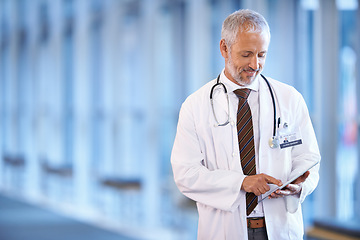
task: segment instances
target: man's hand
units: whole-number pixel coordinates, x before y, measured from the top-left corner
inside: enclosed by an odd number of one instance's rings
[[[246,177],[243,181],[241,188],[243,190],[247,192],[251,192],[258,196],[267,192],[271,188],[267,185],[270,183],[271,184],[275,184],[281,187],[282,183],[281,181],[270,176],[265,174],[257,174],[255,175],[250,175]]]
[[[291,195],[295,195],[300,193],[302,189],[302,183],[306,180],[310,173],[309,171],[308,171],[303,174],[303,175],[299,177],[290,184],[289,184],[284,188],[282,190],[278,190],[273,193],[268,197],[270,198],[277,198]]]

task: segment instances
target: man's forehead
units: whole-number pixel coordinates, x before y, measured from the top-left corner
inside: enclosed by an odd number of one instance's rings
[[[237,48],[239,48],[245,51],[248,50],[250,51],[253,48],[261,48],[261,51],[267,50],[269,45],[270,40],[268,36],[267,35],[263,33],[249,32],[242,32],[244,33],[239,33],[238,37],[237,37],[232,45],[233,46]]]

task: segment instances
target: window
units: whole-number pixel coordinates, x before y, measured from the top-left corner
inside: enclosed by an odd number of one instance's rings
[[[69,1],[64,1],[63,7],[64,27],[62,48],[63,48],[62,54],[63,78],[61,81],[63,82],[62,94],[63,104],[63,116],[62,120],[64,123],[64,135],[63,139],[64,153],[64,163],[67,165],[71,165],[73,162],[73,156],[74,134],[73,130],[74,126],[74,117],[73,100],[74,88],[73,84],[74,80],[74,55],[73,57],[74,49],[74,41],[73,32],[74,26],[73,17],[73,2],[68,0]]]
[[[97,0],[93,0],[91,5],[90,14],[91,19],[90,32],[90,69],[89,67],[90,75],[90,91],[91,104],[90,102],[91,110],[91,145],[90,150],[91,162],[96,169],[102,158],[104,149],[104,117],[104,91],[102,81],[103,75],[103,65],[102,67],[103,60],[102,55],[103,47],[103,18],[102,1]]]
[[[358,112],[357,92],[356,83],[356,61],[358,57],[355,51],[357,44],[357,32],[353,30],[356,29],[356,10],[339,10],[340,36],[340,44],[339,49],[340,53],[339,62],[339,81],[338,92],[339,96],[338,107],[339,111],[338,128],[338,140],[336,162],[337,194],[337,209],[336,214],[338,219],[343,221],[352,220],[360,217],[355,215],[359,213],[358,212],[355,205],[356,199],[355,183],[359,177],[359,151],[357,143],[358,139],[358,124],[357,120]]]

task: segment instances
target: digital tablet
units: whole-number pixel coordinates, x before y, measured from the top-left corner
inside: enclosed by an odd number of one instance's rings
[[[267,198],[269,195],[277,190],[282,189],[295,180],[313,167],[319,163],[319,161],[318,161],[314,163],[313,163],[309,166],[304,165],[304,166],[297,167],[293,172],[291,172],[289,180],[286,182],[281,186],[280,186],[273,184],[268,184],[270,188],[271,189],[264,194],[263,193],[258,201],[259,202],[260,202]]]

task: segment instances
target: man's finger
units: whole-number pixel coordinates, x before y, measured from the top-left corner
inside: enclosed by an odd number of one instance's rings
[[[288,189],[292,191],[295,191],[293,192],[300,190],[298,189],[302,187],[301,186],[297,184],[289,184],[285,187]]]
[[[270,183],[271,184],[275,184],[279,186],[282,186],[282,184],[281,180],[275,178],[268,175],[267,174],[265,179],[268,184]]]
[[[293,193],[289,190],[280,190],[279,193],[279,195],[288,196],[289,195]]]
[[[291,183],[295,184],[298,184],[304,182],[310,174],[310,172],[308,171],[306,172]]]

